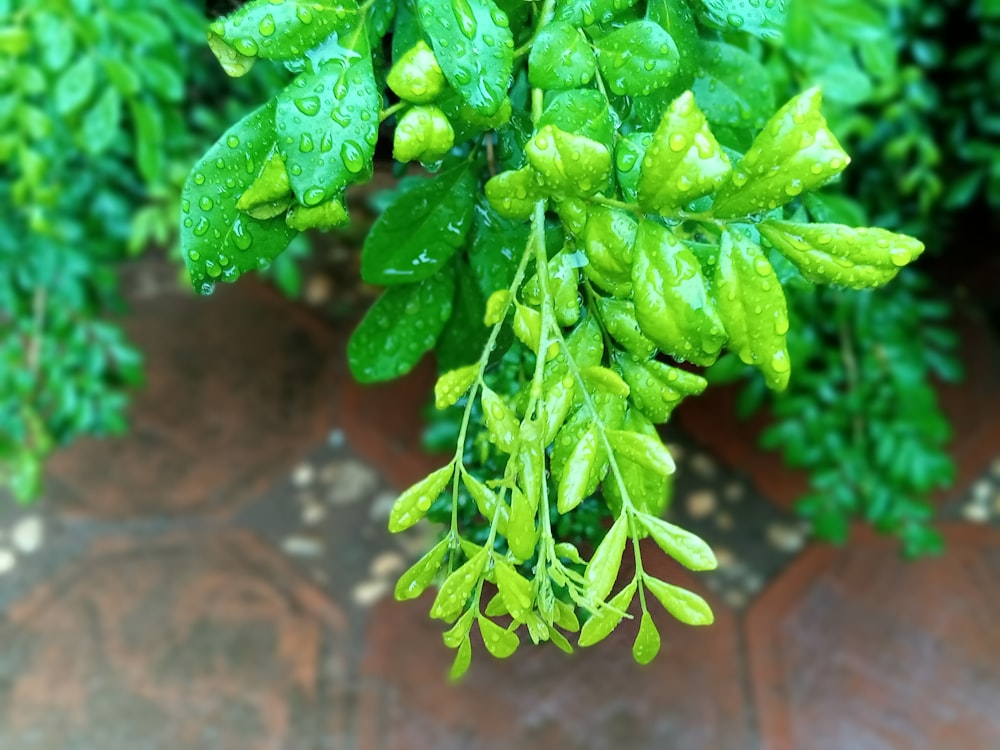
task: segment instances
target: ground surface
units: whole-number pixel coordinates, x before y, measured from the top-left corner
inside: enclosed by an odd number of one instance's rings
[[[363,390],[348,379],[342,356],[344,333],[251,280],[200,301],[175,291],[168,275],[143,267],[128,329],[149,357],[149,385],[136,399],[132,434],[123,440],[82,442],[54,460],[44,504],[21,512],[4,503],[0,524],[0,747],[15,750],[454,750],[470,748],[692,750],[983,750],[1000,747],[1000,383],[990,341],[969,347],[972,376],[966,387],[944,394],[958,431],[959,483],[940,498],[949,553],[941,559],[903,564],[894,546],[858,528],[844,550],[813,544],[787,509],[801,480],[752,448],[752,439],[731,423],[724,396],[684,415],[670,439],[679,464],[675,513],[716,547],[721,570],[696,577],[660,560],[661,574],[703,593],[717,609],[715,626],[696,630],[662,620],[664,651],[651,667],[639,668],[630,659],[630,628],[570,658],[552,649],[524,649],[505,663],[478,654],[467,679],[455,688],[444,681],[450,658],[423,601],[397,605],[387,596],[398,574],[427,544],[426,530],[390,539],[383,526],[396,492],[440,462],[419,452],[420,407],[430,380],[421,375],[394,386]],[[319,305],[330,289],[307,289]]]

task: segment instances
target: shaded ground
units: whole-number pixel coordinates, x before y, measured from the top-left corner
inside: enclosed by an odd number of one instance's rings
[[[130,437],[114,441],[84,441],[52,463],[47,501],[36,511],[16,511],[5,501],[0,524],[0,747],[21,750],[385,750],[458,748],[876,750],[1000,747],[1000,405],[1000,380],[991,341],[974,343],[971,382],[944,397],[957,426],[961,482],[940,498],[949,550],[945,558],[903,564],[894,546],[859,528],[843,550],[812,544],[788,510],[798,479],[755,451],[740,427],[718,440],[725,397],[686,414],[669,438],[680,465],[674,514],[717,548],[721,570],[696,577],[651,552],[658,574],[704,593],[718,613],[715,626],[693,630],[661,619],[664,653],[647,669],[632,663],[629,626],[599,646],[567,657],[554,649],[525,649],[503,663],[478,653],[468,678],[455,688],[444,681],[452,653],[441,645],[439,624],[427,620],[428,601],[397,605],[387,596],[397,575],[428,542],[423,528],[393,539],[383,529],[395,492],[441,462],[418,452],[419,408],[428,391],[429,372],[393,386],[362,390],[346,377],[342,333],[251,280],[200,301],[177,292],[157,268],[142,266],[134,286],[141,291],[128,329],[149,357],[150,384],[137,400]],[[715,435],[711,455],[691,436]]]

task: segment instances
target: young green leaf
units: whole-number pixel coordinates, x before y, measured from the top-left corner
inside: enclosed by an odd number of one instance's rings
[[[714,621],[714,616],[710,607],[704,599],[698,595],[681,587],[668,584],[656,578],[646,577],[644,582],[648,590],[653,593],[667,611],[682,623],[693,626],[711,625]]]
[[[400,194],[375,222],[365,240],[361,266],[362,277],[369,283],[391,285],[421,281],[435,275],[464,244],[472,224],[475,195],[475,176],[467,163],[441,173]]]
[[[528,614],[531,610],[533,600],[532,587],[531,583],[517,572],[513,565],[503,560],[497,559],[495,563],[496,583],[507,612],[517,621],[526,621]]]
[[[630,301],[597,297],[596,304],[602,322],[610,335],[628,352],[641,359],[646,359],[656,353],[657,347],[642,332],[636,319],[634,303]]]
[[[345,50],[343,56],[327,60],[314,71],[300,74],[277,98],[276,124],[279,135],[278,144],[290,176],[291,185],[299,203],[305,206],[315,206],[337,196],[347,185],[367,180],[372,175],[372,161],[378,133],[378,116],[381,102],[370,59],[366,56],[359,57]]]
[[[820,110],[821,94],[819,88],[813,88],[790,100],[769,121],[736,168],[729,183],[720,190],[712,209],[715,217],[730,218],[766,212],[785,204],[805,191],[818,188],[840,174],[851,160],[829,128]]]
[[[390,531],[394,533],[402,531],[414,525],[424,516],[431,505],[445,489],[452,478],[454,473],[454,462],[433,472],[422,480],[409,488],[395,501],[391,511],[388,525]]]
[[[532,351],[538,354],[541,346],[542,320],[540,312],[530,307],[515,302],[515,312],[513,322],[513,331],[520,341]]]
[[[819,283],[831,283],[858,289],[883,285],[894,278],[902,267],[916,259],[924,251],[924,245],[914,238],[878,228],[853,228],[836,224],[808,224],[771,220],[758,225],[761,235],[798,268],[807,279]]]
[[[517,633],[503,628],[485,617],[480,616],[478,620],[480,631],[484,644],[489,652],[495,657],[501,659],[506,658],[513,654],[521,643]]]
[[[527,159],[538,175],[543,185],[553,191],[570,195],[590,195],[605,189],[612,174],[611,152],[606,146],[585,136],[566,132],[552,125],[543,126],[527,145],[526,150]]]
[[[726,229],[722,236],[719,258],[715,268],[715,288],[717,293],[718,309],[730,341],[728,345],[745,364],[757,366],[763,372],[768,387],[779,391],[787,388],[790,372],[790,361],[786,343],[786,336],[789,326],[787,307],[783,290],[770,263],[759,246],[737,230]]]
[[[397,580],[394,592],[395,600],[402,601],[409,600],[419,597],[433,581],[444,560],[449,548],[450,540],[446,538],[440,541],[425,554]]]
[[[637,588],[636,580],[633,580],[585,622],[580,632],[578,643],[580,647],[586,647],[596,644],[605,638],[618,626],[634,596]]]
[[[542,398],[543,440],[546,444],[551,443],[565,422],[574,404],[575,388],[573,379],[567,376],[559,379],[548,385]]]
[[[483,386],[481,399],[483,411],[488,437],[498,448],[509,454],[515,450],[520,429],[519,419],[502,398],[488,387]]]
[[[513,38],[506,14],[497,7],[493,0],[416,0],[417,14],[420,24],[430,41],[447,81],[473,109],[485,116],[495,115],[507,99],[507,89],[513,66]]]
[[[538,182],[534,170],[529,167],[524,167],[520,169],[505,171],[491,178],[485,185],[485,195],[496,212],[506,219],[525,221],[531,217],[537,201],[546,197]]]
[[[609,89],[616,94],[627,96],[647,95],[656,90],[670,86],[680,69],[680,57],[675,43],[670,34],[653,21],[639,20],[630,23],[596,40],[597,61],[602,75]]]
[[[387,75],[387,84],[401,99],[418,104],[426,104],[434,101],[445,88],[445,77],[433,51],[423,39],[419,39],[408,51],[397,60]]]
[[[389,380],[409,372],[434,345],[451,313],[454,293],[454,275],[449,267],[419,283],[391,287],[375,302],[351,337],[348,346],[348,361],[352,372],[359,381],[367,383]]]
[[[575,89],[567,91],[552,92],[545,97],[543,112],[537,123],[538,130],[550,125],[565,132],[582,136],[601,144],[610,150],[614,147],[616,131],[615,120],[606,97],[595,89]]]
[[[615,371],[602,366],[580,368],[580,376],[589,391],[595,394],[604,394],[611,397],[626,398],[629,394],[629,387]]]
[[[332,199],[315,207],[306,207],[297,204],[290,206],[285,217],[286,225],[297,231],[302,232],[312,229],[324,231],[343,226],[349,223],[350,218],[342,201],[337,199]],[[278,206],[283,205],[279,200]]]
[[[445,645],[450,648],[459,648],[463,640],[467,640],[476,615],[475,608],[470,608],[456,620],[451,628],[442,634],[442,639]]]
[[[576,27],[593,25],[606,23],[636,4],[637,0],[566,0],[557,4],[556,18],[567,22]]]
[[[707,381],[700,376],[653,360],[644,361],[628,354],[618,354],[614,360],[629,388],[632,401],[646,416],[656,423],[666,422],[675,407],[687,396],[701,394],[707,386]]]
[[[275,106],[273,102],[254,112],[235,125],[211,148],[194,168],[186,181],[182,196],[181,248],[192,282],[197,290],[208,292],[217,280],[233,281],[242,273],[264,267],[286,248],[295,233],[281,218],[258,220],[239,212],[235,201],[259,176],[275,146],[274,116]]]
[[[458,648],[455,659],[449,673],[449,679],[453,682],[460,680],[467,671],[471,664],[472,653],[470,640],[467,635],[463,640]]]
[[[594,601],[600,601],[605,599],[612,588],[617,578],[629,531],[629,517],[627,513],[621,513],[595,551],[593,556],[587,566],[585,575],[587,595]]]
[[[538,533],[535,523],[536,507],[522,491],[515,489],[512,493],[511,513],[508,525],[507,541],[511,552],[519,561],[528,560],[534,555],[538,537]]]
[[[480,369],[478,363],[450,371],[440,376],[435,385],[435,404],[437,409],[445,409],[453,405],[466,394],[479,375]]]
[[[647,514],[636,516],[650,533],[654,540],[661,549],[686,567],[692,570],[711,570],[717,568],[717,562],[714,554],[709,546],[698,536],[666,521]]]
[[[455,133],[448,119],[440,109],[434,106],[426,105],[411,107],[397,123],[394,135],[393,158],[401,162],[417,161],[432,163],[442,159],[451,150],[455,143]]]
[[[430,617],[452,623],[461,613],[464,609],[467,601],[480,581],[489,557],[489,552],[483,548],[449,576],[441,587],[435,600],[430,610]]]
[[[535,38],[530,51],[528,64],[529,82],[534,87],[549,90],[559,90],[574,89],[587,85],[593,78],[596,72],[596,60],[593,51],[585,38],[575,25],[561,21],[553,21],[542,28]]]
[[[631,276],[637,319],[643,333],[662,350],[676,358],[704,365],[714,362],[726,339],[724,328],[711,298],[697,258],[669,229],[649,219],[642,219],[636,237]]]
[[[497,517],[497,533],[506,536],[510,513],[508,506],[491,489],[467,472],[462,472],[462,481],[472,497],[479,511],[488,522],[492,523],[494,518]]]
[[[585,497],[594,492],[600,480],[600,464],[601,452],[599,448],[596,430],[592,427],[586,431],[574,448],[563,470],[558,486],[558,495],[557,506],[559,513],[564,514],[576,508]]]
[[[636,663],[644,665],[649,664],[656,656],[660,650],[661,642],[660,635],[648,611],[643,611],[640,622],[640,627],[633,645],[633,656]]]
[[[651,471],[664,476],[674,473],[676,468],[673,458],[666,447],[658,437],[625,430],[608,430],[607,435],[613,451],[621,454]]]
[[[703,114],[697,105],[691,92],[686,92],[674,101],[665,113],[642,160],[638,188],[638,203],[647,211],[670,215],[694,200],[717,191],[731,172],[730,162],[713,135]]]

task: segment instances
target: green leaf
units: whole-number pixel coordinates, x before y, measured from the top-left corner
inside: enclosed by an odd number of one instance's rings
[[[411,600],[420,596],[433,581],[444,560],[449,548],[450,540],[446,538],[440,541],[425,554],[399,578],[395,587],[394,595],[397,601]]]
[[[643,665],[648,664],[654,659],[659,652],[661,644],[660,635],[648,611],[643,611],[640,622],[640,627],[636,638],[633,644],[633,657],[636,662]]]
[[[61,115],[69,115],[80,109],[91,97],[95,91],[97,67],[92,56],[85,54],[69,67],[65,69],[56,81],[53,96],[56,112]]]
[[[443,269],[440,273],[418,283],[389,287],[374,304],[351,337],[348,347],[348,359],[352,373],[361,382],[368,383],[389,380],[409,372],[427,351],[433,348],[452,311],[455,281],[452,269]]]
[[[394,133],[393,158],[401,162],[418,161],[426,163],[436,163],[450,152],[455,143],[455,133],[447,117],[438,107],[427,105],[410,107],[398,122]]]
[[[654,360],[643,360],[627,354],[621,354],[615,357],[615,361],[630,389],[630,396],[634,404],[655,423],[667,422],[674,408],[687,396],[701,394],[707,386],[707,382],[703,377],[665,364]]]
[[[587,647],[593,645],[607,637],[618,625],[621,621],[636,592],[637,585],[635,579],[628,584],[594,615],[585,622],[581,631],[578,643],[582,647]]]
[[[564,468],[558,485],[557,506],[559,513],[565,514],[577,507],[584,498],[594,492],[600,480],[600,459],[602,453],[599,449],[596,430],[592,427],[585,432],[583,436],[573,449]]]
[[[483,549],[472,557],[449,576],[441,587],[435,600],[430,610],[430,617],[448,622],[453,622],[465,608],[466,603],[475,588],[482,578],[482,574],[489,559],[489,552]]]
[[[669,87],[680,71],[680,57],[674,40],[660,25],[648,20],[635,21],[596,40],[595,44],[599,68],[608,88],[616,94],[626,96],[647,95],[658,89]]]
[[[454,462],[449,464],[435,471],[405,491],[395,502],[391,510],[388,527],[391,532],[396,533],[404,530],[416,524],[426,513],[434,501],[442,494],[454,475]]]
[[[496,114],[507,99],[507,91],[513,68],[513,38],[507,17],[492,0],[416,0],[417,14],[421,25],[430,41],[447,81],[475,111],[487,117]]]
[[[746,33],[766,41],[773,41],[781,38],[786,19],[788,2],[772,0],[770,2],[759,0],[701,0],[703,18],[710,23],[723,30]]]
[[[361,266],[362,277],[369,283],[391,285],[424,280],[436,274],[464,244],[472,224],[475,195],[475,176],[468,162],[440,174],[403,193],[379,216],[365,240]]]
[[[600,92],[592,89],[575,89],[575,90],[555,92],[546,96],[542,114],[537,123],[538,130],[550,125],[568,133],[584,136],[612,150],[616,137],[616,129],[608,101]]]
[[[217,57],[225,64],[227,48],[244,57],[286,61],[302,58],[309,51],[334,33],[350,30],[360,17],[355,0],[257,0],[252,0],[233,13],[209,25],[209,43]]]
[[[479,616],[478,621],[483,641],[488,651],[495,657],[500,659],[507,658],[515,652],[520,644],[517,633],[503,628],[485,617]]]
[[[685,89],[690,87],[697,69],[700,55],[699,46],[700,38],[695,19],[687,0],[648,0],[646,14],[648,19],[656,23],[669,33],[677,48],[680,61],[680,68],[672,86]]]
[[[737,128],[761,128],[774,110],[774,89],[769,73],[754,56],[735,46],[722,42],[703,40],[700,46],[701,67],[692,87],[696,100],[710,123],[717,126],[727,126]]]
[[[546,125],[539,130],[526,147],[527,160],[540,177],[541,182],[552,191],[570,195],[590,195],[605,189],[612,174],[612,159],[610,150],[604,145],[585,136],[566,132],[552,125]]]
[[[656,346],[642,333],[635,316],[635,306],[631,301],[598,297],[595,301],[601,320],[609,334],[630,353],[642,359],[650,358],[657,350]]]
[[[462,259],[455,259],[456,271],[456,290],[452,313],[438,340],[435,350],[435,356],[439,369],[456,368],[473,362],[477,362],[489,337],[490,331],[483,323],[486,310],[485,302],[471,271]]]
[[[638,202],[645,210],[670,215],[697,198],[717,192],[731,172],[729,160],[710,131],[705,117],[697,105],[691,92],[686,92],[672,103],[664,115],[643,158],[638,186]]]
[[[439,377],[435,385],[435,405],[437,409],[446,409],[459,401],[468,391],[479,375],[480,369],[477,363],[448,371]]]
[[[155,58],[150,57],[143,59],[138,69],[140,76],[156,96],[163,100],[170,102],[179,102],[184,98],[185,90],[183,75],[177,67]]]
[[[604,497],[614,515],[619,515],[626,504],[624,500],[626,494],[635,508],[639,511],[659,516],[664,512],[670,501],[672,483],[670,477],[661,473],[649,470],[647,466],[622,453],[616,456],[621,483],[617,475],[609,474],[605,479],[603,486]],[[628,430],[659,440],[655,426],[640,412],[630,408],[623,427]]]
[[[837,224],[808,224],[771,220],[758,225],[761,235],[800,270],[807,279],[819,283],[831,283],[858,289],[883,285],[894,278],[902,267],[916,259],[924,251],[924,245],[913,237],[877,228],[852,228]]]
[[[588,84],[593,78],[596,72],[596,60],[593,51],[585,38],[575,25],[561,21],[554,21],[543,27],[536,37],[531,47],[528,70],[530,84],[534,87],[549,90],[575,89]]]
[[[161,179],[164,167],[163,140],[163,125],[161,111],[143,98],[132,98],[128,101],[135,132],[135,158],[141,175],[147,183],[155,183]],[[212,150],[219,149],[219,143]]]
[[[445,77],[432,49],[423,39],[418,39],[415,44],[396,61],[387,75],[387,86],[402,99],[413,103],[422,104],[433,102],[445,88]]]
[[[491,206],[499,215],[508,220],[527,221],[533,214],[537,201],[545,197],[534,170],[528,166],[517,170],[509,170],[496,175],[485,183],[485,194]]]
[[[120,123],[122,114],[122,105],[121,98],[117,90],[113,88],[106,88],[95,104],[84,114],[80,130],[85,150],[92,155],[101,154],[111,145],[119,134]]]
[[[648,470],[663,476],[674,473],[676,468],[673,458],[666,447],[658,437],[625,430],[608,430],[607,436],[614,452],[619,453],[644,467]]]
[[[507,535],[507,526],[509,521],[510,511],[506,503],[499,499],[496,494],[484,484],[467,472],[462,472],[462,481],[475,503],[477,508],[488,523],[492,524],[495,517],[497,518],[497,534]]]
[[[182,196],[182,225],[180,235],[181,247],[192,282],[197,289],[208,293],[216,280],[233,281],[242,273],[264,267],[286,248],[295,233],[281,218],[258,220],[239,212],[235,206],[238,196],[256,180],[275,147],[275,135],[273,121],[275,105],[273,101],[235,124],[205,155],[192,171],[185,184]]]
[[[604,600],[613,587],[618,574],[628,535],[629,523],[628,513],[622,513],[616,520],[595,551],[593,556],[587,566],[585,575],[586,591],[589,597],[595,601]]]
[[[515,450],[520,427],[519,421],[514,413],[501,397],[488,387],[484,386],[482,390],[482,406],[485,424],[490,441],[506,453],[511,453]]]
[[[381,100],[369,57],[354,56],[327,60],[316,72],[300,74],[277,98],[276,122],[279,150],[289,172],[292,189],[301,205],[312,207],[336,197],[349,184],[366,180],[372,175],[372,162],[378,131],[378,119]]]
[[[729,338],[729,349],[734,350],[744,364],[755,366],[761,370],[769,387],[780,392],[787,387],[790,373],[790,360],[786,342],[789,322],[784,292],[769,261],[759,246],[737,230],[726,229],[722,236],[719,258],[715,268],[715,284],[719,313]]]
[[[680,587],[668,584],[656,578],[647,577],[643,580],[647,588],[660,602],[669,613],[682,623],[693,626],[711,625],[714,621],[714,615],[708,603],[700,596],[690,591]]]
[[[453,682],[460,680],[462,676],[466,673],[471,663],[472,654],[470,638],[466,636],[458,648],[455,659],[449,673],[449,679]]]
[[[680,563],[691,570],[714,570],[717,566],[717,562],[714,554],[711,549],[700,537],[677,526],[650,515],[644,514],[636,516],[645,527],[661,549]]]
[[[615,150],[615,162],[616,176],[626,202],[637,202],[637,197],[641,171],[640,166],[653,137],[653,133],[634,131],[622,137],[619,141]]]
[[[565,0],[557,4],[556,15],[557,20],[565,21],[575,26],[590,26],[610,22],[618,15],[636,4],[637,0]]]
[[[528,560],[533,557],[538,538],[538,533],[535,523],[536,512],[537,508],[521,490],[514,490],[512,494],[511,513],[508,528],[507,540],[511,553],[519,560]]]
[[[714,362],[726,339],[724,328],[711,298],[697,258],[668,228],[648,219],[642,219],[637,232],[631,276],[636,316],[643,333],[662,350],[676,358],[705,366]]]
[[[813,88],[792,99],[775,114],[755,140],[735,170],[731,180],[718,194],[712,210],[714,215],[721,218],[737,217],[773,210],[806,191],[818,188],[838,175],[850,161],[820,112],[821,96],[819,89]]]
[[[495,562],[496,584],[507,611],[514,619],[521,622],[526,621],[534,600],[531,583],[526,579],[509,563],[498,558]]]
[[[631,295],[631,266],[633,258],[633,248],[637,234],[638,224],[632,216],[623,210],[596,205],[590,208],[583,234],[583,241],[587,262],[583,269],[586,276],[595,284],[616,296],[626,298]]]

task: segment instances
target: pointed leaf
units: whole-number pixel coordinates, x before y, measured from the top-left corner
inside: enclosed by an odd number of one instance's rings
[[[698,536],[666,521],[649,515],[641,515],[637,517],[650,533],[654,540],[661,549],[680,563],[691,570],[714,570],[717,566],[717,562],[714,554],[709,546]]]
[[[443,492],[452,478],[455,464],[451,463],[435,471],[419,482],[407,489],[395,502],[391,511],[388,526],[390,531],[394,533],[404,530],[414,525],[424,516],[431,505]]]
[[[506,536],[510,512],[506,502],[502,501],[492,490],[469,473],[463,471],[462,476],[463,483],[475,502],[479,511],[490,524],[497,516],[497,533]]]
[[[563,470],[558,486],[558,497],[557,506],[559,513],[564,514],[576,508],[585,497],[594,492],[600,479],[599,469],[600,453],[598,447],[596,430],[592,428],[587,430],[574,448]]]
[[[472,653],[470,640],[467,636],[458,648],[455,659],[449,673],[449,679],[453,682],[460,680],[464,675],[471,664]]]
[[[586,647],[596,644],[608,636],[618,626],[634,596],[637,586],[634,580],[628,584],[603,607],[585,622],[580,632],[578,643],[579,647]]]
[[[710,123],[714,126],[724,126],[736,128],[762,128],[774,110],[774,89],[770,74],[757,58],[736,46],[720,41],[701,40],[699,48],[700,68],[692,87],[695,98]]]
[[[674,473],[676,468],[673,458],[666,447],[658,437],[624,430],[608,430],[607,436],[612,448],[616,453],[620,453],[637,463],[652,471],[664,476]]]
[[[543,184],[551,190],[571,195],[590,195],[605,189],[612,174],[611,152],[605,145],[585,136],[566,132],[552,125],[546,125],[539,130],[526,147],[527,160],[539,176]]]
[[[658,89],[669,87],[680,70],[680,57],[674,40],[659,24],[648,20],[638,20],[595,40],[598,64],[607,86],[615,94],[627,96],[647,95]]]
[[[759,0],[701,0],[703,16],[708,22],[725,31],[737,30],[757,37],[766,41],[780,40],[784,31],[788,2],[763,2]]]
[[[661,643],[660,635],[648,611],[644,611],[641,617],[639,630],[633,645],[633,657],[636,662],[643,665],[650,663],[659,652]]]
[[[596,601],[604,600],[612,588],[617,578],[628,535],[628,515],[624,513],[618,517],[597,548],[587,567],[585,576],[587,593],[590,598]]]
[[[688,625],[694,626],[711,625],[714,621],[714,616],[710,607],[704,599],[698,595],[681,587],[671,585],[653,577],[646,577],[645,584],[668,612],[678,620]]]
[[[447,554],[450,540],[446,537],[433,547],[399,578],[395,587],[394,595],[397,601],[409,600],[419,597],[433,581]]]
[[[463,611],[467,601],[482,578],[483,572],[490,555],[484,548],[451,574],[444,582],[430,610],[430,617],[452,623]]]

